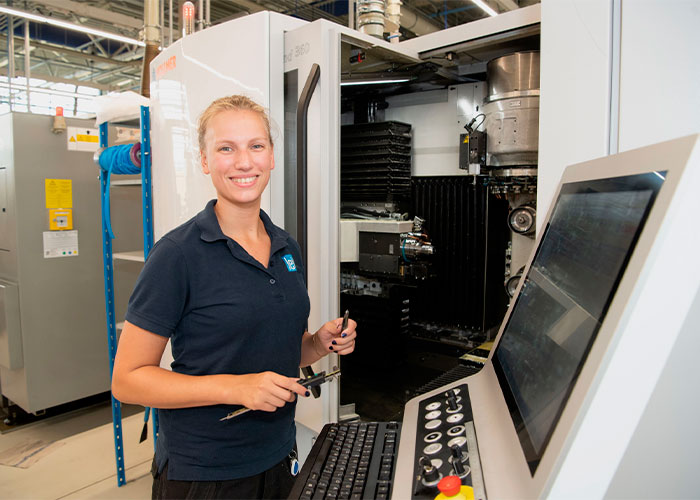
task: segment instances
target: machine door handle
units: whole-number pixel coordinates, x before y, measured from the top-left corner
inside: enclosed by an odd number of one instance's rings
[[[297,105],[296,117],[297,131],[297,240],[300,247],[302,260],[304,264],[304,280],[308,283],[307,263],[308,251],[307,209],[307,167],[308,159],[307,150],[308,108],[320,76],[320,66],[314,63],[308,76]],[[314,376],[313,369],[309,366],[301,369],[305,379]],[[319,398],[321,391],[320,386],[310,388],[314,397]]]

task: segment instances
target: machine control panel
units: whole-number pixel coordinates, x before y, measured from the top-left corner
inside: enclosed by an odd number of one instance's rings
[[[463,485],[473,488],[475,500],[485,500],[486,496],[479,455],[468,389],[465,383],[421,401],[418,413],[413,481],[413,499],[433,499],[439,494],[438,483],[446,476],[458,476]]]

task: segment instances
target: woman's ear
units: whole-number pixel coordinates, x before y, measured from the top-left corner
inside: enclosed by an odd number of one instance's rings
[[[202,170],[204,174],[210,174],[207,161],[206,156],[204,153],[200,153],[200,159]]]

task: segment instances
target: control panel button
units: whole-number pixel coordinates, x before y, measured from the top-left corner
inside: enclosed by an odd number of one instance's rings
[[[437,428],[442,424],[442,420],[430,420],[432,421],[428,421],[425,425],[426,430],[433,430]]]
[[[441,405],[442,404],[438,401],[439,402],[435,402],[429,403],[426,407],[426,411],[433,411],[439,409]]]
[[[443,447],[444,446],[440,443],[434,443],[427,445],[423,450],[424,454],[429,455],[433,455],[438,453]]]
[[[447,422],[450,423],[457,423],[461,422],[464,418],[464,415],[460,413],[456,413],[447,417]]]
[[[433,432],[429,434],[424,438],[424,442],[430,443],[438,441],[442,436],[442,433],[438,432]]]
[[[451,439],[448,443],[448,447],[452,448],[452,446],[456,445],[463,449],[467,441],[465,436],[461,436]]]
[[[446,410],[448,414],[449,413],[456,413],[462,410],[462,405],[457,405],[453,408],[449,408]]]
[[[425,417],[428,420],[434,420],[441,416],[441,412],[437,410],[433,411],[432,411],[426,414]]]
[[[451,437],[459,436],[465,432],[465,428],[463,425],[459,425],[451,428],[447,431],[447,435]]]

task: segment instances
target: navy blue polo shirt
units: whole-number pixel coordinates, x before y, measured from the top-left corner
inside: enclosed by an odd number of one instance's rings
[[[262,209],[260,215],[271,241],[270,260],[266,268],[249,255],[241,246],[222,232],[214,211],[215,200],[211,200],[203,211],[159,240],[150,253],[129,302],[126,320],[146,330],[171,339],[173,355],[172,371],[189,375],[242,374],[272,371],[291,377],[298,377],[301,354],[301,342],[310,308],[298,244],[284,231],[273,224]],[[239,407],[227,405],[159,410],[160,428],[156,457],[160,471],[168,461],[168,479],[196,481],[230,480],[258,474],[280,462],[291,450],[295,442],[294,402],[274,412],[253,411],[223,422],[221,418]]]

